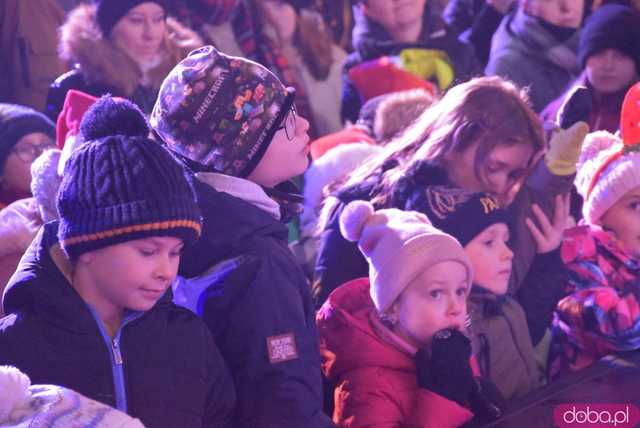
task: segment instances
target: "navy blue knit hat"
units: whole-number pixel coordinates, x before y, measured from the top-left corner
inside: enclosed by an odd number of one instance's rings
[[[183,239],[187,245],[197,240],[201,231],[201,214],[196,201],[194,189],[183,167],[165,147],[147,138],[149,129],[142,113],[133,103],[123,100],[117,101],[109,97],[103,97],[87,111],[79,128],[84,142],[76,149],[67,163],[58,195],[57,206],[60,217],[58,237],[65,252],[71,257],[76,257],[84,253],[127,241],[154,236],[173,236]]]
[[[113,28],[121,18],[127,14],[129,10],[145,2],[153,2],[159,4],[166,12],[166,2],[163,0],[96,0],[97,5],[96,14],[96,18],[102,32],[106,36],[110,35]]]
[[[31,133],[43,133],[55,140],[55,126],[51,120],[44,115],[30,108],[19,105],[0,103],[0,175],[1,175],[7,158],[16,144],[25,136]]]
[[[604,49],[615,49],[630,57],[636,65],[636,69],[640,74],[640,12],[631,7],[617,4],[605,4],[597,9],[587,20],[581,32],[578,50],[578,56],[582,69],[585,68],[587,59],[592,55]]]
[[[508,210],[501,207],[495,198],[489,194],[480,192],[477,193],[447,186],[431,186],[415,192],[409,197],[405,206],[405,210],[414,210],[424,213],[436,228],[455,237],[460,243],[464,247],[485,229],[496,223],[504,223],[510,228],[511,219]]]

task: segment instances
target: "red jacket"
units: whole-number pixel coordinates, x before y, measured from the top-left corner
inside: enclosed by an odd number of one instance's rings
[[[470,410],[433,392],[419,387],[416,378],[416,369],[410,346],[375,321],[374,306],[369,294],[369,278],[362,278],[351,281],[333,291],[318,313],[316,319],[319,330],[323,373],[337,386],[334,397],[335,401],[334,421],[339,427],[350,428],[364,427],[387,428],[409,427],[416,428],[436,427],[441,428],[460,426],[474,417]]]

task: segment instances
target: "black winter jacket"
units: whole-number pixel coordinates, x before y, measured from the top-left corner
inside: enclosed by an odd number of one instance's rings
[[[315,313],[309,285],[287,244],[287,227],[269,214],[246,201],[214,189],[198,180],[193,180],[204,220],[203,235],[198,243],[184,252],[181,263],[181,274],[202,286],[202,292],[192,298],[192,305],[209,327],[234,379],[238,398],[234,422],[234,428],[300,428],[317,428],[334,426],[322,410],[322,388],[318,338],[315,322]]]
[[[363,62],[368,61],[384,56],[393,56],[408,48],[419,48],[440,50],[445,52],[450,59],[454,70],[455,82],[463,82],[477,74],[481,74],[482,70],[471,46],[458,40],[456,34],[446,29],[440,17],[433,15],[426,5],[424,15],[422,32],[418,40],[414,43],[397,43],[391,37],[381,26],[364,15],[358,8],[354,9],[355,26],[353,32],[353,38],[354,52],[349,55],[343,67],[343,81],[341,115],[343,121],[350,120],[353,124],[357,120],[362,104],[361,97],[349,76],[349,70]]]
[[[173,304],[170,291],[149,311],[135,315],[129,323],[124,322],[120,330],[118,347],[102,335],[100,325],[89,308],[68,282],[51,257],[50,250],[57,242],[57,223],[49,223],[42,228],[25,254],[5,293],[3,303],[7,316],[0,321],[0,365],[13,365],[26,373],[34,384],[53,384],[65,386],[103,403],[120,409],[141,420],[147,428],[192,427],[229,427],[235,399],[233,384],[223,360],[204,324],[190,312]],[[119,376],[116,372],[124,373],[124,383]]]

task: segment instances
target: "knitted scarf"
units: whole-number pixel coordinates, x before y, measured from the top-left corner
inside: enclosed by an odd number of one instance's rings
[[[580,70],[576,52],[579,38],[579,31],[576,30],[574,34],[567,40],[563,42],[558,41],[548,29],[543,26],[537,18],[527,14],[521,8],[516,11],[510,26],[510,30],[527,44],[535,48],[551,62],[561,68],[573,74],[578,74]]]

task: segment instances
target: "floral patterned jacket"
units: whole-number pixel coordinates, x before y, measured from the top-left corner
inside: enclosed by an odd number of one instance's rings
[[[553,341],[550,356],[550,365],[551,375],[556,375],[565,370],[576,370],[587,366],[603,356],[614,352],[634,350],[640,347],[640,260],[632,257],[624,250],[621,242],[597,225],[581,225],[565,231],[565,237],[561,250],[562,259],[570,274],[567,289],[568,295],[559,302],[555,311],[552,329]]]

